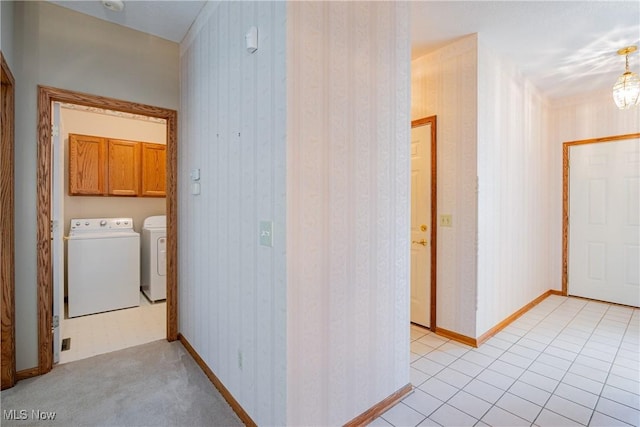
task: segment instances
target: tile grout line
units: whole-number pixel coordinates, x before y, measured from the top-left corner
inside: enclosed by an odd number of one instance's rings
[[[629,326],[633,318],[633,310],[628,320],[626,325],[625,330],[619,343],[615,354],[607,372],[607,375],[604,381],[603,386],[600,392],[597,397],[596,403],[593,411],[589,420],[589,424],[590,424],[599,402],[602,397],[602,393],[607,385],[607,381],[610,375],[616,359],[618,355],[622,344],[624,340],[624,337],[629,329]],[[625,423],[627,422],[619,419],[612,415],[606,414],[602,414],[610,417]],[[611,305],[607,308],[607,312],[611,309]]]

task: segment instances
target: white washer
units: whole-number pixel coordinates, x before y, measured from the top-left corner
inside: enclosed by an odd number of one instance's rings
[[[166,249],[167,245],[166,230],[166,215],[147,217],[143,224],[141,258],[142,262],[141,287],[142,290],[149,300],[153,302],[166,299]]]
[[[131,307],[139,306],[140,266],[140,234],[134,231],[132,218],[95,218],[91,219],[72,219],[68,242],[68,314],[70,318],[90,314]]]

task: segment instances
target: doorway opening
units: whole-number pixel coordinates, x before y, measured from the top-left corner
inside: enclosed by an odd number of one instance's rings
[[[166,120],[158,118],[66,103],[53,102],[53,116],[52,191],[51,200],[53,280],[54,364],[60,364],[161,339],[166,336],[166,268],[159,270],[165,263],[154,265],[154,300],[150,302],[140,290],[149,282],[147,272],[152,261],[164,260],[165,250],[153,259],[147,255],[150,251],[147,225],[150,219],[164,220],[166,212],[165,180],[166,162]],[[104,239],[110,230],[118,234],[130,232],[130,239]],[[166,228],[155,227],[154,232],[166,243]],[[96,229],[84,226],[88,222],[95,225]]]
[[[39,355],[38,374],[44,374],[53,368],[53,272],[51,234],[52,142],[52,107],[55,102],[73,104],[88,107],[158,118],[166,120],[166,207],[167,229],[166,264],[166,338],[170,341],[177,340],[177,112],[173,110],[50,87],[38,86],[38,159],[37,182],[37,229],[38,251],[37,257],[38,303],[38,329]]]
[[[411,323],[428,328],[436,333],[436,289],[437,265],[436,261],[437,253],[437,115],[424,118],[412,121],[411,126],[411,260],[411,280],[410,290],[411,310],[410,317]]]

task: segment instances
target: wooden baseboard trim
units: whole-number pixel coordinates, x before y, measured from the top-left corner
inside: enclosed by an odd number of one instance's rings
[[[476,339],[445,329],[437,327],[435,331],[436,334],[444,337],[461,343],[467,345],[474,347],[479,347]]]
[[[40,375],[40,371],[38,366],[33,368],[27,369],[19,371],[16,372],[16,381],[18,381],[34,377]]]
[[[257,425],[246,412],[238,402],[208,366],[187,340],[181,333],[178,333],[178,339],[193,358],[210,380],[245,425],[249,427],[257,427]]]
[[[413,386],[409,383],[369,409],[345,424],[344,427],[366,426],[380,415],[400,401],[413,390]]]
[[[556,290],[549,290],[544,293],[529,303],[522,307],[511,315],[480,336],[477,341],[478,346],[482,344],[502,330],[506,327],[549,296],[552,295],[562,295],[562,291]]]
[[[438,327],[434,331],[436,334],[472,347],[478,347],[502,330],[518,318],[545,299],[551,295],[563,295],[562,291],[558,290],[549,290],[544,293],[511,315],[477,338],[474,338],[467,336],[448,330]]]

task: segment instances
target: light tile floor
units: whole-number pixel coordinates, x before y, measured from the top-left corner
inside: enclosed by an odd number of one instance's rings
[[[71,345],[69,350],[60,352],[60,365],[69,362],[158,340],[166,337],[166,301],[151,304],[140,292],[140,306],[136,307],[74,318],[65,318],[61,324],[62,338],[71,338]]]
[[[415,325],[411,325],[411,382],[415,388],[413,392],[370,424],[374,426],[570,426],[640,426],[640,310],[621,306],[574,298],[550,296],[477,349],[448,340]]]

